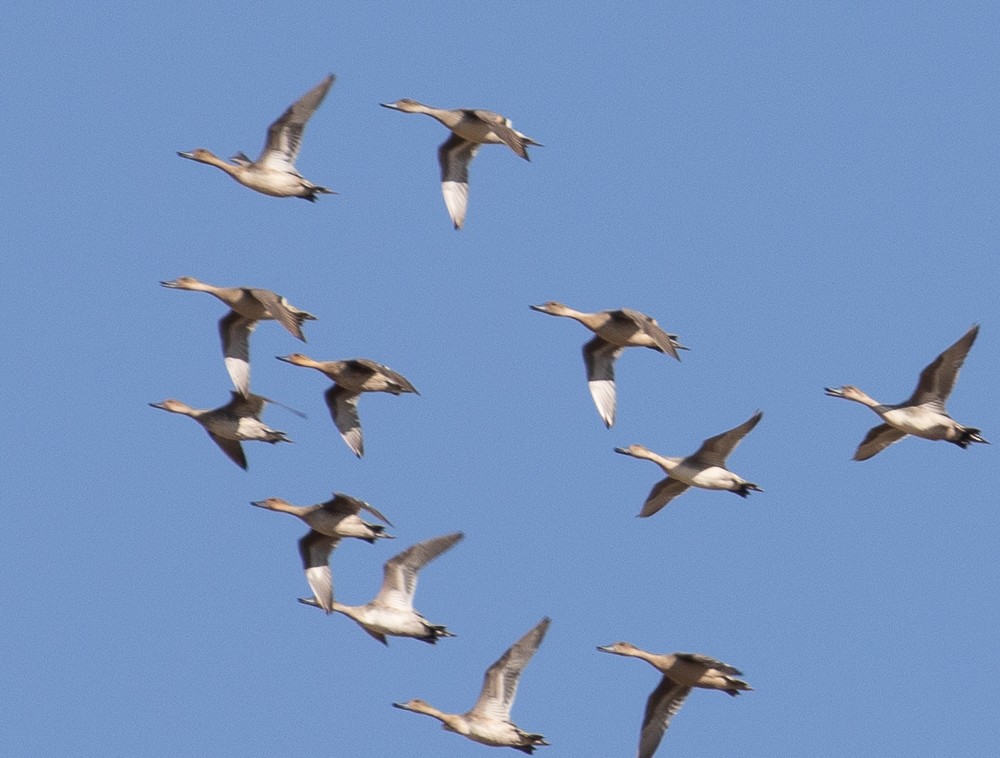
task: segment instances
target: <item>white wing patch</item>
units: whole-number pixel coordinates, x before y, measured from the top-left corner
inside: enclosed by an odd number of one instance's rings
[[[588,382],[588,387],[598,411],[606,426],[610,428],[614,424],[616,404],[616,395],[615,382],[612,380],[592,380]]]

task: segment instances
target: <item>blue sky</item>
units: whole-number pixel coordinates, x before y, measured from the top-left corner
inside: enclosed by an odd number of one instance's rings
[[[6,255],[0,387],[4,401],[6,522],[0,541],[4,697],[0,699],[0,742],[11,755],[486,755],[488,750],[388,704],[418,696],[450,712],[473,704],[486,666],[545,614],[553,627],[525,674],[512,716],[520,726],[548,736],[547,757],[634,755],[643,703],[659,676],[645,664],[598,654],[593,648],[624,638],[652,651],[702,651],[741,668],[756,691],[737,699],[696,691],[673,722],[659,754],[713,756],[994,755],[999,736],[993,706],[998,610],[996,449],[906,440],[864,464],[849,460],[875,415],[823,395],[823,386],[854,383],[889,403],[907,398],[921,369],[976,322],[982,325],[948,408],[997,442],[999,213],[997,8],[989,4],[615,4],[470,7],[456,2],[340,4],[14,4],[0,30],[0,113],[5,129],[0,240]],[[423,572],[416,607],[459,635],[434,647],[397,639],[385,650],[343,616],[328,618],[294,601],[307,590],[295,548],[301,522],[248,505],[269,495],[312,504],[336,489],[370,501],[396,524],[396,542],[342,544],[332,560],[338,599],[362,604],[376,592],[384,559],[415,541],[461,529],[467,538]],[[307,412],[307,421],[272,406],[264,418],[295,445],[246,445],[249,473],[231,464],[193,422],[146,405],[173,396],[203,408],[224,403],[230,388],[214,328],[224,309],[211,297],[157,286],[181,275],[273,289],[316,316],[304,347],[274,323],[263,323],[252,338],[253,389]],[[315,204],[260,196],[174,153],[198,147],[257,155],[268,123],[330,71],[339,79],[308,127],[298,166],[305,176],[340,192]],[[604,430],[586,390],[580,347],[590,333],[527,308],[553,298],[587,311],[628,306],[651,314],[692,349],[680,364],[650,351],[629,351],[618,361],[618,423]],[[473,164],[467,228],[453,232],[440,193],[435,150],[447,134],[437,122],[377,107],[404,96],[442,107],[493,108],[541,143],[527,164],[504,147],[483,147]],[[732,469],[765,488],[744,502],[726,493],[690,492],[647,521],[633,517],[660,471],[612,452],[632,442],[679,456],[761,408],[765,418],[729,459]],[[336,434],[323,405],[324,377],[272,359],[300,349],[319,359],[365,356],[403,372],[423,394],[361,400],[367,455],[357,461]]]

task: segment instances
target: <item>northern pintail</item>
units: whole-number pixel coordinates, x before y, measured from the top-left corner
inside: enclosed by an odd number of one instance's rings
[[[315,316],[292,305],[282,296],[270,290],[246,287],[222,287],[202,282],[193,277],[186,276],[170,281],[160,281],[161,285],[168,288],[205,292],[214,295],[232,310],[218,322],[225,363],[234,385],[241,394],[248,396],[250,392],[249,338],[260,320],[275,320],[301,341],[306,342],[301,326],[305,320],[316,320]]]
[[[746,499],[750,491],[763,491],[757,484],[747,481],[726,468],[726,460],[745,435],[755,427],[762,417],[762,412],[758,411],[744,423],[725,432],[705,440],[695,453],[686,457],[665,457],[649,450],[641,445],[631,445],[625,448],[615,448],[615,452],[637,458],[649,460],[659,465],[668,476],[653,487],[639,513],[639,517],[647,517],[656,513],[674,498],[692,486],[713,490],[728,490]]]
[[[550,301],[541,305],[528,306],[533,310],[551,315],[573,318],[597,335],[583,346],[583,354],[585,362],[589,389],[601,418],[609,429],[615,423],[616,393],[614,374],[614,363],[625,347],[646,347],[671,356],[679,361],[678,350],[689,349],[679,343],[677,335],[666,333],[651,316],[627,308],[590,313],[577,311],[559,302]]]
[[[455,636],[444,626],[430,623],[412,607],[419,571],[428,563],[455,545],[464,535],[458,532],[429,539],[414,545],[388,560],[384,565],[384,577],[380,591],[374,599],[365,605],[356,606],[344,605],[332,599],[332,579],[331,581],[329,610],[336,611],[351,618],[372,637],[387,646],[386,636],[410,637],[432,644],[440,638]],[[323,604],[312,598],[298,598],[303,604],[326,608]],[[313,568],[320,568],[317,564],[322,557],[321,551],[317,550],[312,554]]]
[[[217,167],[245,186],[264,194],[279,197],[299,197],[315,203],[317,194],[337,194],[328,188],[314,184],[303,177],[295,168],[295,161],[299,153],[306,123],[323,100],[336,78],[331,74],[295,102],[275,121],[270,125],[265,146],[256,161],[251,161],[242,151],[231,158],[232,163],[228,163],[207,150],[199,148],[189,152],[178,152],[179,156]]]
[[[837,388],[824,388],[827,395],[855,401],[870,408],[883,419],[884,423],[871,429],[859,446],[853,458],[858,461],[869,459],[890,445],[902,439],[908,434],[931,440],[944,440],[965,448],[971,443],[987,443],[978,429],[961,425],[948,415],[945,404],[952,391],[960,369],[979,331],[979,325],[974,325],[968,332],[941,354],[921,372],[916,389],[907,401],[897,404],[881,404],[856,387],[848,385]]]
[[[385,527],[362,520],[358,514],[363,510],[371,514],[388,525],[393,526],[382,514],[368,503],[341,493],[334,493],[332,499],[319,504],[307,506],[296,506],[280,498],[268,498],[264,500],[250,502],[254,506],[295,515],[312,529],[298,541],[299,550],[307,580],[319,605],[328,613],[333,611],[332,576],[329,566],[329,556],[341,539],[347,537],[361,539],[373,544],[378,538],[393,538],[384,531]]]
[[[277,356],[279,360],[299,366],[313,368],[324,374],[335,383],[325,392],[324,397],[332,418],[344,441],[357,457],[363,457],[364,443],[357,405],[360,395],[365,392],[385,392],[395,395],[406,393],[420,394],[405,377],[383,365],[367,359],[358,359],[327,361],[317,361],[305,355],[297,353],[285,356]]]
[[[655,654],[643,650],[628,642],[618,642],[611,645],[597,647],[599,651],[645,660],[664,675],[661,681],[648,698],[641,727],[638,758],[652,758],[673,716],[679,709],[685,699],[694,687],[721,690],[732,696],[736,696],[742,691],[753,690],[748,683],[736,677],[743,673],[723,662],[704,655],[691,653]]]
[[[407,113],[421,113],[431,116],[453,132],[446,141],[439,146],[438,157],[441,170],[442,193],[451,219],[456,230],[464,225],[468,201],[468,171],[469,165],[482,144],[505,144],[521,157],[530,161],[526,146],[542,146],[541,144],[514,129],[509,119],[494,112],[478,109],[438,109],[405,97],[392,103],[379,103],[384,107]]]
[[[280,442],[291,442],[284,432],[271,429],[260,421],[260,416],[265,404],[271,401],[264,397],[252,394],[246,397],[236,392],[231,392],[232,397],[229,403],[214,409],[195,409],[180,401],[173,399],[168,399],[159,403],[149,403],[152,407],[188,416],[203,426],[210,437],[228,457],[243,469],[247,469],[247,461],[240,441],[261,441],[273,444]]]
[[[510,720],[510,713],[522,672],[540,645],[549,626],[551,620],[546,617],[516,642],[486,671],[480,696],[472,709],[463,714],[443,713],[419,698],[403,703],[393,703],[394,707],[431,716],[441,721],[445,730],[455,732],[481,744],[502,747],[510,747],[530,755],[534,752],[536,746],[548,745],[543,735],[525,732]]]

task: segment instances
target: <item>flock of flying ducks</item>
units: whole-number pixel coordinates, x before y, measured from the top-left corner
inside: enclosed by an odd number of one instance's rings
[[[311,530],[299,540],[299,552],[312,597],[298,599],[301,603],[348,616],[377,641],[387,645],[387,636],[414,638],[431,644],[452,635],[445,626],[430,622],[412,607],[419,571],[458,543],[464,535],[459,531],[418,542],[385,562],[382,586],[373,600],[355,607],[334,600],[330,556],[342,538],[357,538],[372,543],[388,537],[389,519],[369,504],[339,492],[331,500],[301,507],[276,497],[254,502],[254,506],[298,516]],[[194,418],[229,458],[246,470],[243,441],[288,442],[288,436],[260,421],[265,404],[275,402],[250,391],[249,338],[259,321],[274,320],[304,343],[303,323],[317,318],[269,289],[213,286],[188,276],[161,282],[163,287],[211,293],[230,309],[218,323],[225,365],[235,388],[228,403],[215,409],[196,409],[172,398],[151,406]],[[944,407],[979,329],[977,324],[921,371],[915,392],[901,404],[882,404],[850,384],[825,390],[828,395],[854,401],[871,408],[884,422],[869,431],[853,457],[865,461],[907,435],[950,442],[964,448],[973,443],[986,443],[979,429],[958,424]],[[485,745],[511,747],[528,754],[547,743],[541,734],[526,732],[509,720],[521,673],[542,642],[551,620],[543,618],[486,670],[480,697],[465,714],[444,713],[418,698],[393,706],[437,718],[449,730]],[[626,347],[645,347],[679,359],[683,345],[648,315],[629,309],[584,313],[557,302],[529,306],[532,310],[577,320],[596,335],[582,347],[588,387],[601,419],[609,429],[615,422],[616,397],[614,363]],[[245,186],[268,195],[316,200],[316,194],[336,194],[302,177],[295,168],[305,126],[335,80],[331,74],[295,102],[269,128],[265,146],[255,162],[239,152],[228,163],[203,148],[177,155],[217,167]],[[381,106],[403,112],[429,114],[452,132],[438,150],[443,197],[455,230],[463,227],[468,203],[468,166],[482,144],[504,144],[528,161],[527,147],[541,145],[513,128],[508,118],[480,109],[442,110],[403,98]],[[751,689],[734,667],[705,655],[690,653],[654,654],[622,641],[597,650],[645,660],[663,675],[648,699],[640,731],[638,758],[651,758],[673,717],[692,688],[717,689],[733,696]],[[666,457],[635,443],[614,452],[654,462],[667,474],[651,490],[638,515],[649,518],[690,487],[728,491],[743,497],[762,488],[727,469],[727,457],[764,416],[759,410],[742,424],[705,440],[696,452],[685,457]],[[277,359],[320,371],[334,383],[323,394],[333,422],[349,449],[360,458],[365,451],[357,404],[362,393],[420,394],[404,376],[370,359],[317,361],[298,352]],[[364,521],[362,511],[382,523]]]

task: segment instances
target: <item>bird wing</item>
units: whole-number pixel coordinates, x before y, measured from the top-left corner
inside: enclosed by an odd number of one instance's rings
[[[741,676],[743,672],[724,662],[706,655],[697,653],[685,653],[681,652],[674,654],[677,659],[686,661],[717,670],[722,673],[729,676]]]
[[[379,375],[391,386],[387,391],[393,394],[398,394],[411,392],[419,394],[415,387],[401,374],[384,365],[368,359],[361,358],[350,361],[357,370],[367,370],[373,376]]]
[[[209,431],[209,436],[230,459],[245,470],[248,468],[246,458],[240,442],[237,440],[228,439]]]
[[[640,517],[648,517],[655,514],[673,499],[687,490],[690,485],[675,479],[668,477],[655,484],[650,492],[639,514]]]
[[[520,677],[525,667],[539,647],[550,624],[550,619],[546,617],[519,639],[496,661],[486,671],[480,695],[470,714],[501,721],[509,720],[511,707],[515,698]]]
[[[249,339],[258,322],[242,316],[235,311],[231,311],[220,320],[218,325],[226,367],[235,387],[241,395],[248,396],[250,392]]]
[[[299,540],[298,544],[305,574],[308,583],[318,604],[329,614],[333,609],[333,594],[332,575],[329,565],[330,554],[340,541],[339,537],[324,535],[313,529]]]
[[[680,357],[676,347],[676,341],[659,326],[656,320],[645,314],[631,309],[626,308],[617,311],[632,320],[640,330],[644,333],[665,353],[680,361]]]
[[[891,445],[907,436],[906,433],[888,424],[882,424],[870,429],[858,448],[853,458],[856,461],[867,460]]]
[[[517,131],[512,128],[508,119],[501,115],[491,111],[477,109],[465,111],[490,125],[491,130],[498,138],[518,155],[526,160],[530,160],[524,139]]]
[[[257,161],[258,165],[279,170],[295,172],[294,164],[300,150],[302,137],[306,123],[323,100],[336,78],[331,74],[295,102],[276,120],[270,125],[265,145]]]
[[[360,394],[348,391],[339,385],[335,384],[326,391],[324,396],[332,418],[344,441],[357,457],[362,457],[364,450],[363,436],[357,406]]]
[[[597,336],[583,345],[583,354],[587,371],[588,387],[598,411],[608,429],[614,424],[616,405],[616,393],[614,375],[614,362],[623,349]]]
[[[932,404],[939,412],[944,412],[944,404],[951,393],[960,370],[967,355],[978,334],[979,326],[975,324],[967,333],[943,352],[921,372],[916,389],[906,405],[917,405]]]
[[[356,515],[363,509],[389,526],[394,526],[387,518],[376,509],[368,503],[343,493],[333,493],[332,499],[320,504],[323,509],[335,515],[342,516]]]
[[[762,417],[762,411],[757,411],[754,415],[741,425],[713,437],[706,439],[701,446],[690,458],[695,458],[706,466],[714,466],[725,467],[727,458],[747,433],[755,427]]]
[[[464,537],[463,533],[459,532],[428,539],[412,546],[388,560],[384,565],[384,578],[380,591],[372,603],[404,610],[411,610],[419,572],[426,564],[446,551]]]
[[[268,313],[294,336],[303,341],[306,341],[299,322],[294,313],[288,307],[285,298],[269,290],[257,289],[252,289],[250,293],[267,309]]]
[[[231,392],[231,399],[226,405],[216,409],[217,412],[224,413],[235,418],[251,417],[259,420],[259,418],[267,402],[270,402],[267,398],[251,393],[245,396],[237,392]]]
[[[638,758],[651,758],[656,750],[672,718],[691,691],[690,687],[680,685],[664,675],[661,681],[648,698],[641,727]]]
[[[464,223],[468,201],[468,167],[480,147],[477,143],[470,142],[453,133],[438,149],[438,157],[441,170],[442,193],[451,219],[456,230],[460,229]]]

